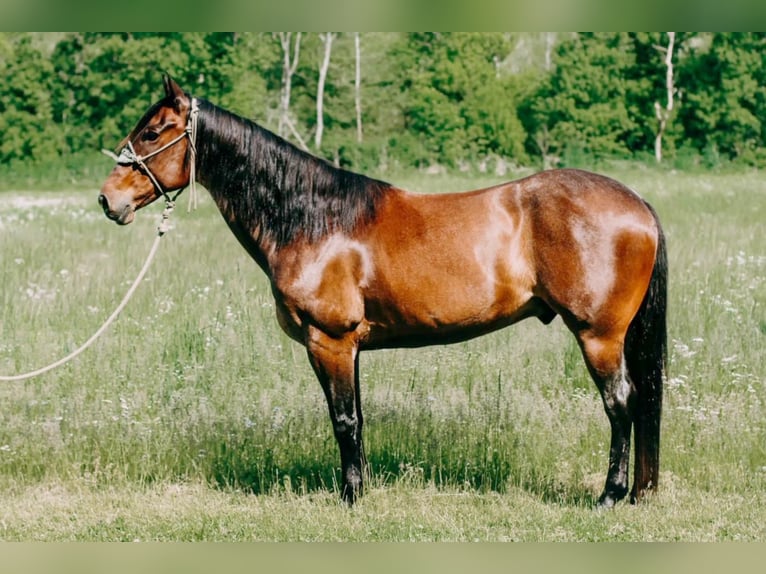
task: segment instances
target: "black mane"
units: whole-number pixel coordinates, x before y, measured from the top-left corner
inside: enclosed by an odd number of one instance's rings
[[[359,224],[370,220],[374,215],[378,201],[390,184],[337,168],[327,162],[301,150],[268,130],[201,99],[197,138],[197,169],[200,180],[217,200],[223,210],[263,238],[282,246],[298,238],[315,241],[334,231],[350,232]]]

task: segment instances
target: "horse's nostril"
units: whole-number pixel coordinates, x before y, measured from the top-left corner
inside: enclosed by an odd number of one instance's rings
[[[105,195],[101,194],[98,197],[98,202],[101,207],[105,210],[108,209],[108,201]]]

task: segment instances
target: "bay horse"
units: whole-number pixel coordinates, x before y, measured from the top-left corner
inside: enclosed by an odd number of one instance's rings
[[[667,257],[663,232],[655,210],[631,189],[605,176],[574,169],[551,170],[485,189],[457,193],[417,194],[334,166],[299,149],[264,128],[204,100],[193,98],[165,75],[165,97],[150,107],[126,139],[116,165],[103,185],[98,200],[107,217],[122,225],[130,223],[139,209],[194,182],[194,172],[211,195],[233,234],[268,276],[275,301],[277,320],[288,336],[306,347],[310,363],[324,391],[341,458],[343,499],[351,505],[362,492],[365,463],[362,438],[363,421],[359,384],[359,353],[364,350],[452,343],[483,335],[531,316],[547,324],[559,315],[579,343],[586,366],[599,391],[611,428],[608,470],[598,505],[609,508],[627,495],[631,431],[635,441],[634,479],[630,499],[634,503],[658,484],[662,391],[666,360]]]

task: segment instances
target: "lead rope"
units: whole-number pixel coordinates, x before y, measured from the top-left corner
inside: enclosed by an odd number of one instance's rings
[[[167,149],[185,137],[189,137],[189,146],[191,158],[189,187],[190,191],[189,210],[196,209],[198,202],[198,197],[196,185],[196,147],[197,125],[199,107],[196,98],[191,98],[190,117],[184,132],[157,150],[143,157],[137,155],[130,140],[119,156],[108,150],[100,150],[111,157],[119,164],[138,164],[148,176],[158,191],[165,197],[166,205],[161,217],[154,243],[144,264],[135,280],[118,306],[101,327],[84,343],[78,348],[66,356],[44,367],[22,374],[11,376],[0,375],[0,381],[19,381],[34,377],[54,369],[72,360],[92,345],[99,336],[110,326],[127,304],[146,274],[156,253],[161,239],[169,229],[169,217],[175,207],[175,201],[184,188],[178,190],[171,200],[168,195],[144,161]]]
[[[146,274],[157,251],[161,239],[169,229],[169,218],[175,206],[173,201],[168,200],[162,214],[160,223],[157,230],[157,235],[144,264],[135,280],[114,312],[110,315],[102,326],[84,343],[74,351],[62,358],[44,367],[25,373],[13,376],[0,376],[0,381],[20,381],[40,375],[56,368],[70,361],[79,355],[94,343],[99,336],[110,326],[127,304]]]
[[[196,185],[196,166],[197,152],[196,148],[197,136],[198,113],[199,111],[198,103],[196,98],[192,98],[191,103],[190,118],[186,129],[189,136],[190,170],[189,196],[188,211],[196,210],[198,206],[198,197]]]

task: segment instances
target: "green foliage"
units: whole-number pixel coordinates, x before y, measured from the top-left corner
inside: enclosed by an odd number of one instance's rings
[[[560,44],[557,53],[557,65],[553,72],[532,96],[528,111],[530,118],[529,126],[533,137],[547,137],[546,148],[551,154],[564,155],[574,149],[582,150],[596,158],[615,155],[627,155],[630,151],[625,144],[637,124],[627,105],[636,90],[629,73],[636,60],[628,34],[581,34]]]
[[[693,54],[683,76],[688,105],[684,106],[682,113],[687,136],[701,150],[712,148],[732,159],[741,159],[748,163],[763,165],[763,149],[766,144],[766,127],[763,122],[766,117],[766,33],[732,33],[713,35],[709,51]]]
[[[406,95],[402,107],[406,127],[423,145],[415,151],[414,165],[429,161],[452,164],[458,161],[495,154],[524,160],[523,142],[525,135],[516,113],[519,88],[513,78],[503,77],[498,65],[511,49],[508,37],[500,33],[478,35],[467,33],[425,33],[410,35],[397,55],[402,61],[398,81],[400,88]]]
[[[31,36],[21,35],[6,41],[2,51],[6,54],[0,61],[0,114],[0,163],[10,163],[22,161],[29,158],[38,159],[46,157],[54,157],[61,149],[60,132],[53,123],[54,67],[41,52],[33,47]]]
[[[340,33],[335,36],[324,98],[324,136],[319,154],[342,165],[360,170],[384,170],[399,166],[474,166],[496,157],[520,165],[540,162],[544,165],[590,165],[604,158],[651,158],[658,125],[654,106],[666,104],[665,33],[514,34],[502,33],[361,33],[361,70],[362,142],[357,136],[354,34]],[[160,73],[168,71],[189,91],[275,130],[282,82],[282,49],[275,35],[264,33],[192,33],[0,33],[0,172],[68,160],[69,156],[116,146],[151,102],[161,95]],[[663,156],[673,165],[719,166],[731,161],[766,166],[766,35],[762,33],[677,33],[673,55],[675,106],[663,133]],[[316,33],[303,34],[297,71],[292,78],[291,117],[296,131],[309,143],[316,126],[318,68],[324,49]]]
[[[655,105],[665,108],[667,101],[666,67],[664,63],[668,42],[668,33],[636,33],[630,35],[633,44],[632,48],[635,53],[635,61],[628,73],[634,88],[627,103],[631,116],[636,118],[636,122],[626,141],[629,149],[635,152],[641,150],[648,154],[653,153],[654,140],[658,126]],[[678,69],[684,69],[690,43],[699,40],[695,35],[677,31],[675,35],[675,44],[673,52],[673,63],[675,72],[674,81],[676,88],[674,94],[674,109],[669,117],[663,137],[663,155],[671,157],[675,154],[676,147],[684,142],[682,127],[676,119],[678,106],[683,106],[683,98],[679,91]]]
[[[66,134],[69,146],[74,151],[86,148],[114,147],[127,133],[146,109],[161,93],[160,77],[163,72],[169,72],[191,91],[222,95],[221,82],[217,73],[206,74],[211,60],[216,57],[217,70],[226,70],[230,63],[224,46],[216,52],[217,44],[198,34],[113,34],[85,33],[71,35],[57,45],[52,58],[63,87],[64,97],[60,99],[56,115]]]

